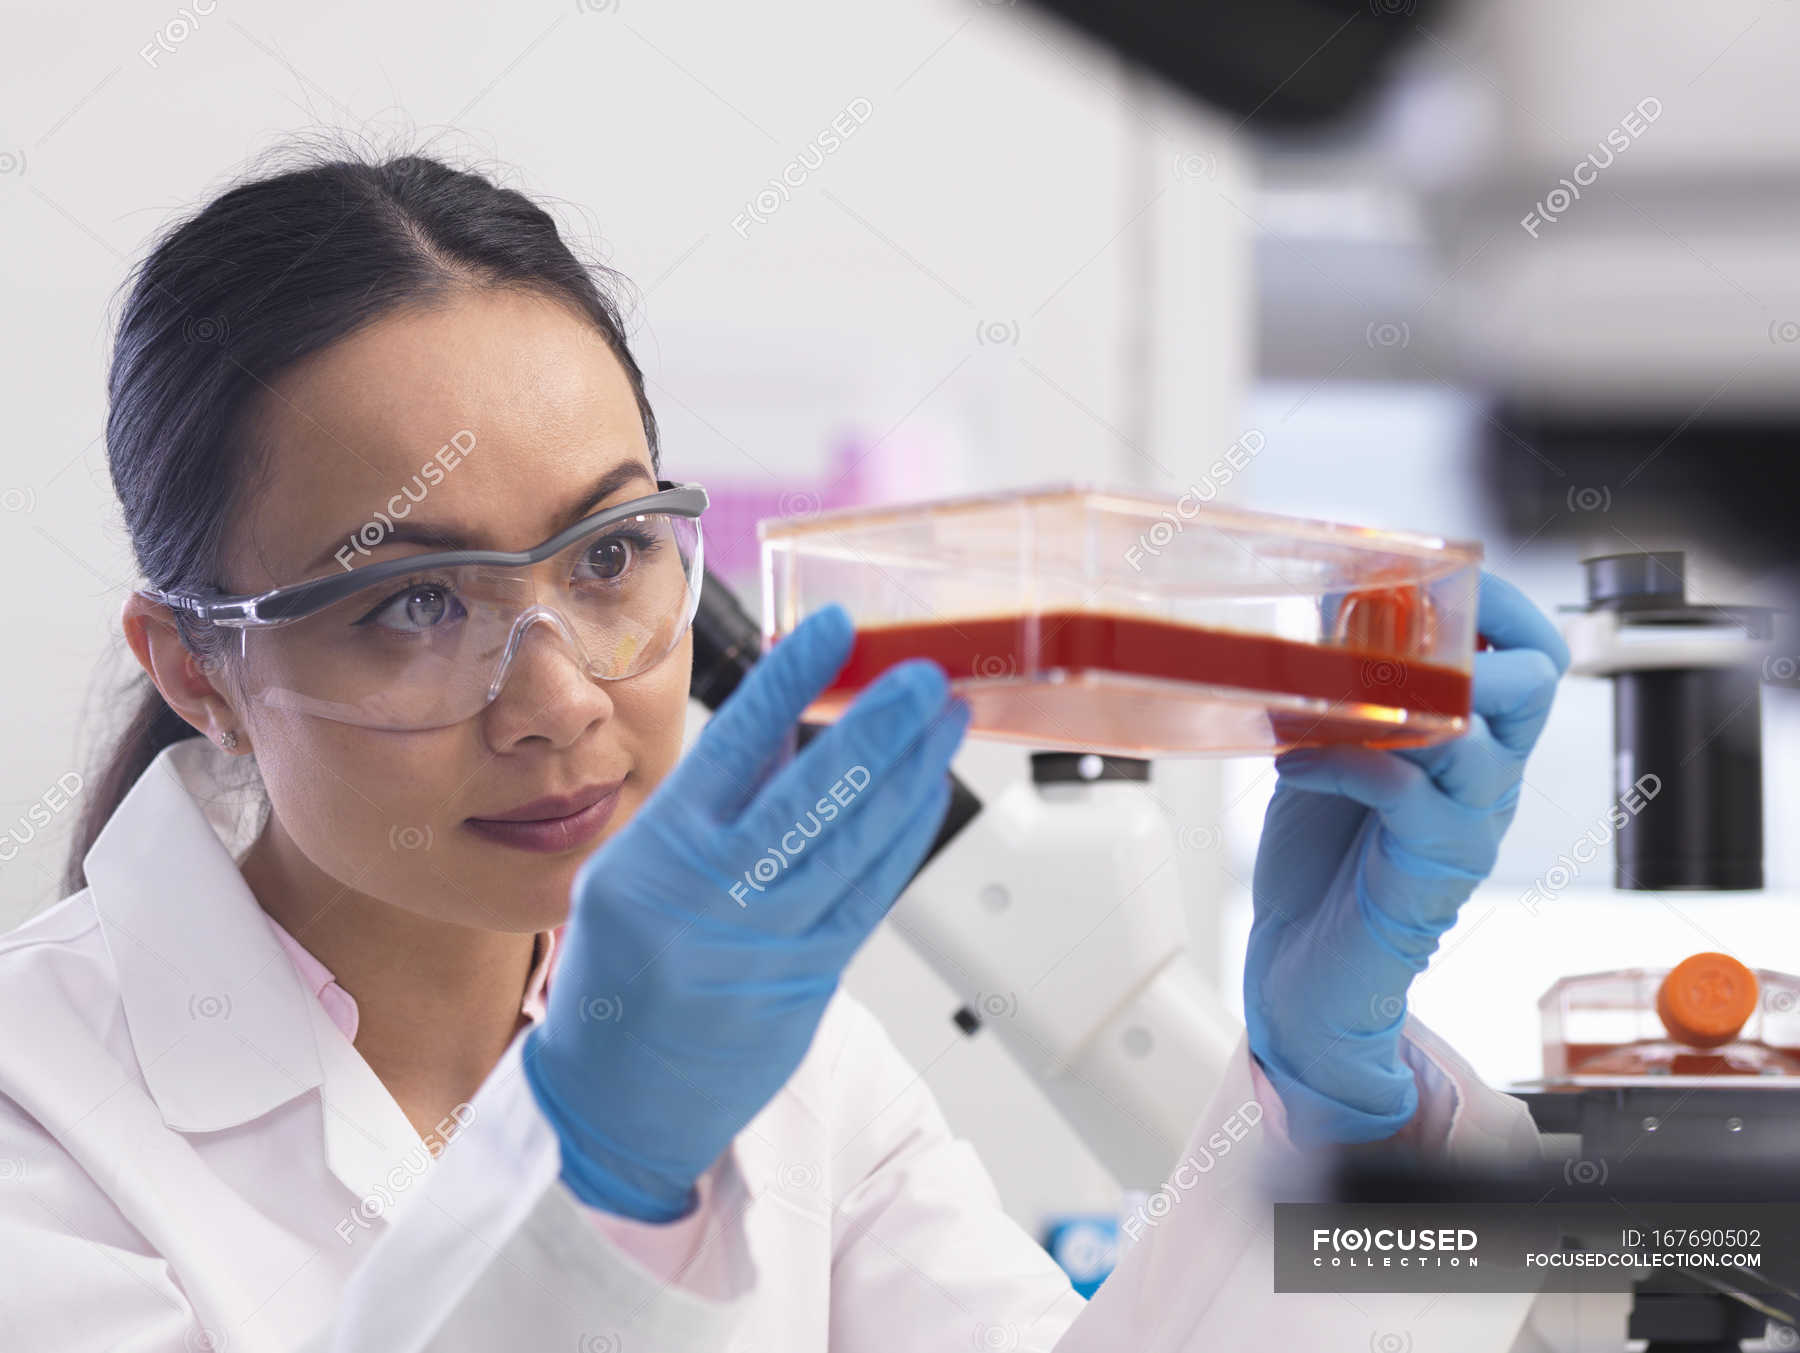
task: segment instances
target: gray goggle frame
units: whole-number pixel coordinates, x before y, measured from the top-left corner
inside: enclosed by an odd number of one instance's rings
[[[652,512],[699,519],[709,501],[701,484],[658,480],[659,492],[608,508],[580,520],[534,548],[521,552],[482,550],[444,551],[393,559],[254,594],[209,597],[145,587],[142,593],[171,607],[187,611],[201,621],[232,628],[275,625],[305,617],[369,586],[422,571],[466,565],[517,567],[533,565],[556,554],[583,537],[616,522]]]

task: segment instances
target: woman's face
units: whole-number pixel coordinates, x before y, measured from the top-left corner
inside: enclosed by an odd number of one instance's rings
[[[534,295],[488,291],[461,294],[438,308],[390,316],[290,369],[262,395],[250,418],[266,468],[246,487],[244,508],[228,527],[224,583],[231,592],[254,592],[336,570],[338,552],[401,489],[459,432],[473,433],[473,446],[407,510],[404,525],[461,537],[469,549],[526,550],[591,512],[656,491],[644,430],[627,375],[596,330],[556,303]],[[224,681],[273,804],[271,831],[283,834],[310,866],[358,893],[435,918],[492,930],[535,931],[565,920],[574,873],[599,842],[618,832],[680,755],[691,664],[689,636],[661,663],[627,680],[600,683],[587,678],[552,625],[529,625],[499,695],[479,713],[451,727],[401,732],[370,729],[240,698],[228,667]],[[529,849],[483,823],[537,801],[619,781],[615,806],[600,832],[563,847]],[[434,549],[390,539],[350,558],[359,565]],[[610,475],[629,475],[597,501],[593,490]]]

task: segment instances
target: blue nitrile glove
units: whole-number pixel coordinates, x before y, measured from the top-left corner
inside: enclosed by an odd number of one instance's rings
[[[1278,784],[1266,816],[1253,877],[1253,916],[1243,989],[1249,1046],[1283,1100],[1292,1141],[1301,1146],[1379,1141],[1403,1128],[1417,1110],[1417,1086],[1398,1049],[1409,984],[1424,968],[1463,903],[1491,869],[1518,802],[1524,764],[1548,717],[1557,680],[1569,664],[1569,651],[1553,624],[1512,585],[1483,572],[1476,628],[1496,649],[1475,654],[1470,729],[1452,742],[1426,748],[1386,751],[1357,747],[1302,749],[1277,756]]]
[[[928,850],[950,802],[947,770],[969,722],[967,704],[951,698],[943,669],[925,660],[905,661],[881,675],[838,721],[782,766],[778,755],[801,713],[838,673],[849,654],[853,627],[841,606],[812,615],[761,658],[633,819],[589,858],[579,872],[545,1018],[526,1035],[524,1071],[562,1146],[562,1179],[587,1204],[644,1221],[670,1221],[692,1209],[694,1182],[787,1081],[805,1054],[846,964],[899,896]]]

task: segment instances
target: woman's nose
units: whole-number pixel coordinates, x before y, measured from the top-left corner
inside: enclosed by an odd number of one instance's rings
[[[529,736],[541,736],[561,746],[572,740],[592,724],[610,716],[613,701],[602,683],[590,676],[581,643],[563,618],[552,610],[535,606],[518,616],[484,713],[492,745],[503,748]]]

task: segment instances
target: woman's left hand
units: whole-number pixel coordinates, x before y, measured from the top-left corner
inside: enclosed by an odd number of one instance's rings
[[[1391,751],[1346,747],[1296,750],[1276,758],[1279,781],[1266,817],[1253,878],[1254,916],[1246,961],[1245,1012],[1250,1047],[1283,1100],[1290,1139],[1299,1146],[1374,1141],[1391,1136],[1411,1120],[1417,1109],[1417,1086],[1398,1049],[1409,987],[1455,920],[1458,909],[1493,867],[1500,841],[1516,811],[1525,762],[1547,720],[1557,681],[1569,664],[1569,651],[1553,624],[1513,586],[1485,572],[1481,575],[1477,629],[1496,649],[1475,655],[1470,730],[1437,747]]]

